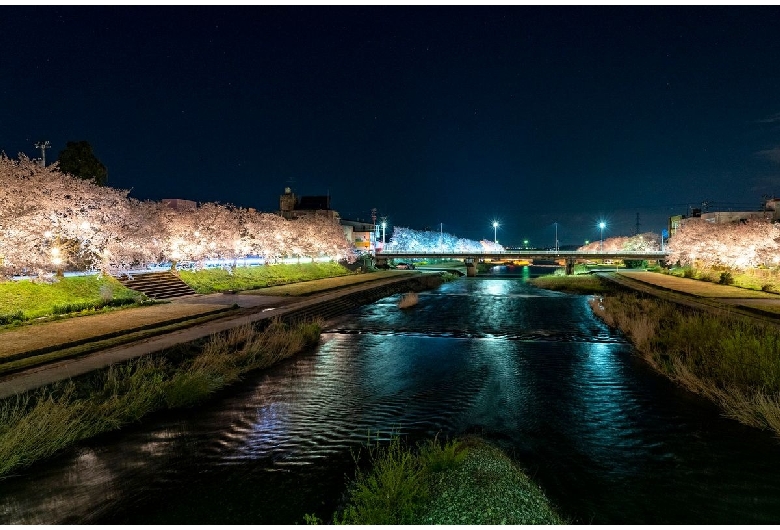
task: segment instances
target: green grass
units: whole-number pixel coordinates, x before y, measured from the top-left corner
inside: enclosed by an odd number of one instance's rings
[[[565,292],[573,294],[595,294],[608,292],[612,289],[598,277],[588,274],[582,274],[580,275],[547,275],[529,279],[529,283],[534,286],[545,289]]]
[[[707,282],[718,282],[722,273],[727,272],[733,277],[733,286],[748,290],[775,292],[780,292],[780,270],[776,269],[766,269],[760,268],[744,270],[745,271],[728,270],[724,268],[704,269],[698,269],[690,267],[680,267],[667,270],[660,271],[666,274],[674,276],[695,279]]]
[[[246,294],[251,294],[271,296],[304,296],[316,293],[382,279],[387,278],[391,278],[415,274],[414,272],[398,271],[377,271],[379,272],[364,273],[362,274],[318,279],[289,284],[263,288],[250,291]]]
[[[87,276],[62,278],[52,284],[33,282],[28,280],[0,282],[0,325],[64,313],[71,309],[78,311],[86,309],[96,309],[113,304],[130,304],[141,299],[142,295],[123,286],[111,276]]]
[[[208,269],[200,271],[180,271],[178,276],[198,293],[205,294],[217,292],[250,290],[265,287],[338,276],[345,276],[353,273],[338,263],[281,264],[252,267],[238,267],[231,272],[223,269]]]
[[[672,303],[628,293],[617,293],[591,302],[595,313],[609,325],[621,329],[631,340],[642,356],[657,370],[691,390],[707,397],[720,405],[726,415],[746,424],[780,433],[780,330],[776,327],[726,313],[708,313],[683,308]]]
[[[23,393],[0,401],[0,476],[4,476],[15,470],[51,456],[74,443],[137,421],[150,412],[161,409],[191,406],[203,401],[216,391],[236,381],[247,372],[267,367],[316,343],[321,329],[321,322],[305,323],[292,327],[275,320],[264,331],[256,331],[248,325],[212,336],[203,348],[191,353],[186,351],[166,356],[147,356],[91,373],[81,378],[53,384],[33,392]]]
[[[349,485],[347,506],[335,514],[334,521],[338,524],[381,524],[385,525],[416,524],[563,524],[564,520],[557,514],[541,490],[501,451],[476,438],[444,442],[434,439],[412,449],[404,446],[396,436],[387,447],[374,446],[369,452],[370,467],[366,470],[358,469],[355,480]],[[306,522],[317,522],[315,517],[307,515]]]

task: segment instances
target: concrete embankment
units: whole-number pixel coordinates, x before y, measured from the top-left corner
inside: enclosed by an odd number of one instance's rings
[[[0,398],[6,397],[90,372],[123,361],[187,344],[197,346],[206,342],[212,335],[226,332],[231,329],[250,324],[260,330],[274,318],[291,323],[317,318],[329,319],[363,305],[400,292],[417,291],[433,288],[442,282],[438,275],[418,274],[412,276],[382,280],[306,297],[277,308],[271,307],[249,307],[233,312],[228,316],[138,341],[98,351],[80,358],[64,360],[40,366],[6,376],[0,380]]]

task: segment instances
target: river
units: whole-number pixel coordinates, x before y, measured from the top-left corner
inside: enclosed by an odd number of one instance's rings
[[[780,518],[780,444],[773,436],[722,418],[713,405],[680,389],[653,372],[633,354],[631,344],[592,315],[586,297],[534,289],[525,280],[548,269],[526,267],[517,275],[500,274],[458,280],[419,295],[419,304],[407,310],[397,309],[398,296],[388,297],[329,322],[318,347],[245,380],[198,409],[157,414],[122,431],[101,436],[0,482],[0,522],[7,524],[297,524],[307,512],[329,520],[354,472],[353,454],[369,440],[385,441],[397,434],[412,443],[422,439],[477,434],[499,445],[541,485],[563,514],[577,524],[697,524],[776,523]]]

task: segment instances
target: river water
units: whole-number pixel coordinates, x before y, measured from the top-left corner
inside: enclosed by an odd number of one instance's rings
[[[650,524],[777,523],[780,519],[780,444],[773,436],[722,418],[712,405],[676,387],[636,359],[627,340],[594,317],[585,297],[539,290],[525,283],[530,275],[548,271],[527,267],[517,276],[497,274],[460,280],[420,294],[418,306],[404,310],[397,309],[398,296],[384,298],[329,323],[316,351],[305,353],[250,378],[197,409],[159,414],[121,432],[105,435],[0,482],[0,523],[220,524],[296,524],[309,512],[329,520],[354,472],[353,453],[370,439],[385,441],[398,434],[411,443],[438,435],[443,438],[475,433],[499,445],[536,479],[563,514],[577,523],[618,524]]]

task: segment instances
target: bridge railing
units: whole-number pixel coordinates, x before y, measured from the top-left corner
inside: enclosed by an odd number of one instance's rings
[[[563,256],[592,256],[596,255],[601,256],[651,256],[666,257],[667,251],[567,251],[543,250],[506,250],[490,251],[486,250],[476,251],[451,252],[432,250],[390,250],[392,251],[383,250],[376,253],[377,256],[410,255],[442,255],[461,256],[484,255],[525,255],[530,256],[534,255]]]

